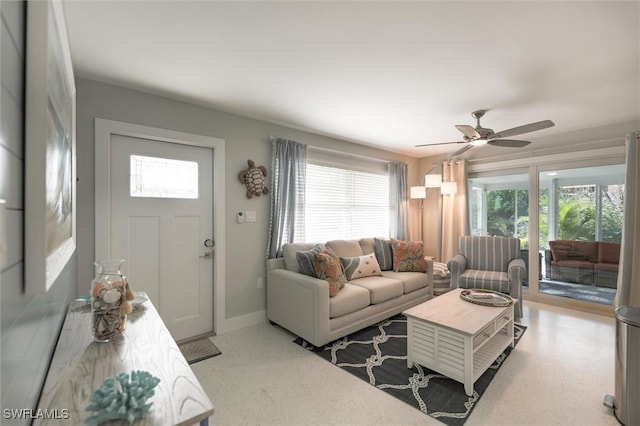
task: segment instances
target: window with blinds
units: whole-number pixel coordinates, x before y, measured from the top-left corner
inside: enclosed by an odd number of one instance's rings
[[[307,165],[305,196],[305,207],[304,230],[297,233],[299,241],[320,242],[336,239],[355,239],[378,236],[385,237],[390,235],[390,214],[389,179],[385,164],[379,163],[367,169],[360,160],[356,170],[353,159],[347,159],[342,163],[334,161],[330,163],[311,159]]]

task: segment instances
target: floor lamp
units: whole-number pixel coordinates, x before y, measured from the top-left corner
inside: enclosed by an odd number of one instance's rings
[[[421,199],[420,218],[420,231],[419,233],[421,242],[423,239],[423,235],[424,207],[424,200],[426,197],[426,192],[428,188],[440,188],[442,185],[442,174],[430,174],[435,168],[433,165],[424,177],[424,186],[415,186],[411,187],[410,198],[413,199]]]
[[[422,232],[424,211],[424,200],[426,197],[426,186],[411,186],[410,197],[412,199],[420,199],[421,203],[420,210],[420,228],[419,235],[421,240],[423,239]]]

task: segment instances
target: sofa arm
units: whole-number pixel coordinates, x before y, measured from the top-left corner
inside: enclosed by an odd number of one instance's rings
[[[447,266],[451,274],[451,283],[450,288],[459,288],[459,279],[460,275],[466,270],[466,264],[467,262],[465,257],[459,254],[452,259],[447,262]]]
[[[267,318],[311,343],[316,344],[318,336],[326,336],[329,332],[330,307],[329,298],[329,285],[327,281],[308,276],[303,274],[283,269],[274,269],[267,272]]]

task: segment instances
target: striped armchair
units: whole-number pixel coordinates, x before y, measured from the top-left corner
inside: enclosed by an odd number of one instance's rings
[[[522,283],[526,276],[526,269],[524,261],[520,257],[520,240],[516,238],[502,237],[472,236],[464,236],[459,238],[459,253],[446,264],[451,273],[451,288],[476,288],[493,290],[508,294],[518,301],[514,308],[514,314],[516,318],[522,318]]]

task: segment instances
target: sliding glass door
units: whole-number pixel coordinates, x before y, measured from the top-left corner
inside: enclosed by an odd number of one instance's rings
[[[593,160],[589,162],[548,163],[517,168],[476,172],[470,171],[468,185],[470,229],[472,235],[512,236],[521,240],[521,256],[527,266],[529,276],[524,284],[524,294],[533,299],[594,306],[611,305],[615,296],[622,229],[622,215],[624,204],[624,164],[610,160],[608,165],[603,161]]]
[[[539,172],[539,212],[540,250],[543,260],[543,275],[539,287],[540,293],[597,303],[611,305],[615,296],[622,229],[622,215],[624,203],[624,165],[608,165],[601,166],[547,170]]]

